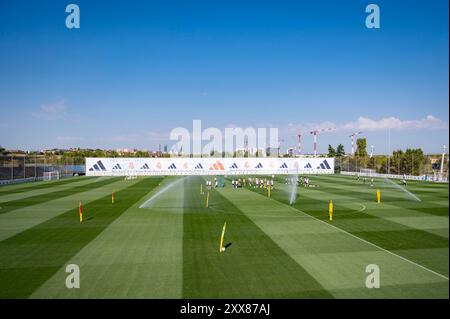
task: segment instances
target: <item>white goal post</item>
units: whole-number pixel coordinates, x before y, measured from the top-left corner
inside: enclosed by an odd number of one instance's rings
[[[48,172],[44,172],[43,175],[43,180],[45,181],[54,180],[58,180],[60,179],[60,175],[59,171],[52,171]]]
[[[366,176],[371,177],[375,175],[376,174],[375,169],[373,169],[361,168],[359,171],[359,175],[362,176]]]

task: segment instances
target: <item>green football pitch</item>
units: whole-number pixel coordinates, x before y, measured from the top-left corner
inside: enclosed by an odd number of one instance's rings
[[[65,180],[5,186],[0,187],[0,298],[449,298],[449,185],[423,182],[409,182],[406,189],[396,181],[376,179],[373,187],[354,177],[338,175],[310,176],[312,187],[296,188],[295,202],[290,204],[292,186],[285,184],[285,177],[277,177],[269,199],[266,189],[248,187],[233,189],[229,179],[224,179],[226,185],[210,191],[208,208],[206,202],[205,177],[152,177],[126,180],[122,177],[77,177]],[[78,265],[80,270],[80,288],[70,289],[66,287],[66,267],[70,264]],[[366,288],[367,265],[377,265],[379,270],[380,288]],[[221,253],[218,246],[225,221],[227,225],[224,240],[227,249]],[[328,204],[331,199],[334,205],[333,222],[328,221]],[[84,222],[80,223],[78,215],[79,201],[84,205]],[[376,203],[376,189],[381,190],[381,204]],[[111,194],[115,191],[115,204],[111,203]]]

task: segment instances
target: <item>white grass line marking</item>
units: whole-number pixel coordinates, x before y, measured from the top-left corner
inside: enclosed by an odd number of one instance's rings
[[[300,210],[293,208],[294,209],[307,215],[314,219],[331,227],[341,231],[349,235],[354,238],[358,239],[363,242],[373,246],[379,249],[399,258],[405,261],[417,266],[434,274],[446,280],[450,279],[444,275],[441,274],[426,267],[408,259],[392,252],[377,245],[373,243],[363,239],[344,230],[326,222],[321,220],[306,213]]]
[[[359,203],[362,207],[360,210],[356,211],[356,213],[363,212],[366,208],[367,207],[363,204]]]
[[[438,276],[448,281],[449,279],[448,277],[419,264],[408,259],[383,248],[373,243],[363,239],[344,230],[326,222],[319,219],[310,215],[305,212],[298,209],[290,206],[283,203],[280,203],[294,210],[302,213],[309,217],[318,221],[333,228],[343,232],[349,235],[354,238],[358,239],[363,242],[367,244],[371,245],[377,248],[401,259],[412,264],[417,266]],[[256,193],[259,195],[264,196],[258,193]]]

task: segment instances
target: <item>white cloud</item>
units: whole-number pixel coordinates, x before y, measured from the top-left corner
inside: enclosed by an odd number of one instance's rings
[[[342,126],[343,129],[354,130],[360,130],[371,131],[392,129],[395,130],[423,129],[435,130],[442,129],[448,129],[448,123],[445,122],[431,115],[429,115],[423,119],[417,120],[403,120],[393,117],[389,117],[378,120],[375,120],[363,117],[360,117],[355,121],[347,123]]]
[[[32,112],[31,115],[36,118],[38,119],[42,119],[53,120],[63,118],[66,116],[66,109],[65,102],[64,100],[60,100],[48,104],[44,104],[40,106],[38,111],[36,112]]]

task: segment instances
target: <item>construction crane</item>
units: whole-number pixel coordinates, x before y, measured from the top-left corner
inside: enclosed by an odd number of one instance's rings
[[[358,131],[360,132],[356,132],[350,135],[349,137],[351,137],[351,156],[354,156],[354,142],[355,136],[356,136],[363,133],[362,131]]]
[[[317,136],[319,133],[328,132],[335,130],[335,128],[325,128],[323,129],[319,129],[311,131],[310,134],[312,134],[314,139],[314,145],[313,143],[314,152],[314,156],[318,155],[317,154]]]
[[[300,157],[301,154],[301,139],[302,135],[300,132],[298,135],[297,133],[298,143],[297,152]]]
[[[277,156],[280,157],[280,155],[281,143],[284,142],[284,139],[280,139],[279,137],[278,142],[278,152]]]

